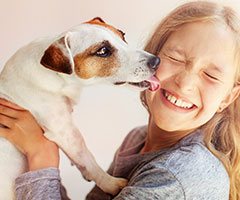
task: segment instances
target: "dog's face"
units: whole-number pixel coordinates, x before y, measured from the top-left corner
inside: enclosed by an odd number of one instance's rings
[[[158,57],[152,55],[144,51],[130,49],[128,45],[125,41],[123,32],[107,24],[99,18],[94,18],[94,19],[70,30],[53,43],[45,52],[41,60],[42,65],[52,70],[70,75],[74,74],[81,80],[88,80],[87,82],[94,80],[106,80],[114,84],[121,84],[127,82],[134,85],[145,88],[149,87],[149,83],[145,81],[145,80],[150,78],[155,72],[160,61]]]

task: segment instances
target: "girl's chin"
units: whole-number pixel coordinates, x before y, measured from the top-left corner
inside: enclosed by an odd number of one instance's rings
[[[159,119],[154,119],[154,116],[153,119],[152,119],[158,128],[164,132],[175,133],[185,134],[190,133],[197,129],[198,127],[194,128],[192,123],[190,124],[186,123],[182,121],[174,121],[174,119],[170,120],[170,119],[161,120],[158,118]]]

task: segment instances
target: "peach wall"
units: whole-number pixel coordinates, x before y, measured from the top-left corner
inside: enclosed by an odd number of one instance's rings
[[[39,1],[33,0],[11,0],[5,1],[1,0],[0,5],[0,23],[1,27],[0,40],[1,47],[0,52],[1,57],[0,64],[1,68],[7,60],[18,48],[36,38],[47,35],[57,34],[73,26],[97,16],[101,17],[107,22],[123,30],[126,34],[126,38],[129,44],[135,47],[142,47],[148,34],[152,31],[153,26],[171,9],[185,1],[183,0],[117,0],[103,0],[99,1],[89,0],[43,0]],[[84,90],[79,104],[74,113],[74,118],[79,128],[84,135],[87,144],[89,148],[95,156],[99,164],[105,169],[107,169],[111,161],[115,151],[129,130],[138,125],[146,124],[147,120],[147,113],[140,104],[138,92],[122,87],[116,87],[100,85],[88,87]],[[69,161],[66,157],[62,155],[60,169],[64,184],[69,192],[70,197],[74,200],[84,199],[85,194],[89,191],[93,184],[84,181],[76,168],[71,166]],[[231,2],[240,11],[239,0],[222,0],[222,2]]]

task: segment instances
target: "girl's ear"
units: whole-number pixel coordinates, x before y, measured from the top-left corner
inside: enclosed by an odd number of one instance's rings
[[[221,112],[226,108],[238,98],[240,94],[240,84],[236,84],[238,85],[234,86],[230,93],[231,94],[228,94],[226,98],[222,101],[217,111],[217,112]]]

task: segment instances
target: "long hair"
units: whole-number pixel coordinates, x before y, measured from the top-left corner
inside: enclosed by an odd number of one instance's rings
[[[162,20],[145,46],[145,50],[153,54],[158,55],[171,33],[177,30],[183,25],[187,23],[208,21],[209,22],[221,22],[231,29],[235,36],[235,63],[237,67],[235,84],[240,84],[240,21],[234,11],[229,7],[206,1],[197,1],[184,4],[174,10]],[[230,180],[230,200],[240,200],[240,96],[235,101],[221,112],[216,114],[205,124],[201,127],[205,133],[204,141],[207,147],[216,157],[222,161],[228,173]],[[140,96],[144,106],[148,109],[145,97],[145,92],[142,92]]]

